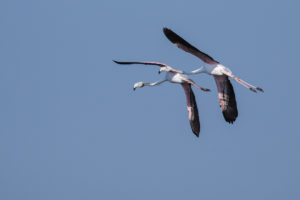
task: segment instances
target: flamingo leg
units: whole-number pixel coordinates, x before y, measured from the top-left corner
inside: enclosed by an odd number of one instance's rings
[[[256,87],[250,84],[235,76],[227,72],[223,71],[221,72],[230,77],[242,85],[249,89],[253,92],[257,92],[257,90],[261,91],[262,93],[263,91],[264,90],[258,87]]]
[[[264,90],[262,88],[254,86],[245,81],[241,79],[236,77],[237,79],[245,84],[247,84],[249,86],[254,88],[259,91],[264,92]]]
[[[186,82],[191,84],[196,87],[202,90],[207,92],[212,91],[210,89],[206,88],[204,88],[200,86],[190,79],[184,79],[185,82],[186,80]]]

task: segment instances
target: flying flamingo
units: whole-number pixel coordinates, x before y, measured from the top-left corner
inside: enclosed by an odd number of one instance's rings
[[[263,92],[263,89],[252,85],[233,75],[231,70],[221,64],[210,56],[203,52],[202,52],[190,44],[178,35],[171,30],[167,28],[163,28],[163,32],[168,39],[179,48],[185,51],[194,55],[202,60],[205,64],[205,65],[191,72],[182,72],[185,74],[189,75],[201,73],[206,73],[210,75],[213,75],[217,86],[218,94],[219,101],[225,121],[232,123],[237,119],[238,113],[235,95],[232,85],[228,77],[229,77],[236,81],[247,88],[254,92],[258,91]]]
[[[187,108],[189,113],[189,119],[191,128],[194,134],[198,137],[199,137],[200,129],[200,124],[199,119],[198,110],[195,97],[191,86],[192,85],[204,91],[210,91],[209,89],[205,88],[203,88],[190,79],[187,75],[183,74],[183,71],[177,70],[163,63],[155,62],[124,62],[114,61],[115,63],[120,64],[138,64],[151,65],[155,65],[160,67],[159,73],[160,73],[165,70],[166,74],[165,79],[151,83],[138,82],[134,84],[133,90],[146,86],[156,86],[164,82],[168,81],[172,83],[176,83],[181,84],[185,92],[187,104]]]

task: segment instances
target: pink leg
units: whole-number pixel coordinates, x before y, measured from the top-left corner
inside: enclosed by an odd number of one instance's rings
[[[241,79],[236,77],[233,75],[223,71],[224,74],[230,77],[242,85],[249,89],[253,92],[257,92],[256,89],[262,92],[264,91],[261,89],[261,88],[253,86],[250,84],[246,82]]]
[[[262,92],[264,92],[264,90],[262,88],[254,86],[241,79],[236,77],[237,79],[246,84],[249,85],[249,86],[254,88]]]
[[[202,88],[202,87],[198,85],[190,79],[185,79],[186,82],[191,84],[196,87],[202,90],[207,92],[212,91],[210,89],[206,88]]]

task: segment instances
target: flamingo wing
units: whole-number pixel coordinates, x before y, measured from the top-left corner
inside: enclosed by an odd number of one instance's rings
[[[127,64],[125,65],[132,64],[138,64],[151,65],[155,65],[161,67],[168,66],[166,64],[158,62],[122,62],[113,60],[115,63],[120,64]]]
[[[217,64],[218,62],[216,61],[210,56],[203,52],[202,52],[190,44],[181,37],[174,32],[170,29],[166,28],[163,28],[163,31],[166,37],[174,44],[181,49],[185,51],[194,55],[199,58],[204,62],[210,64]]]
[[[237,104],[236,102],[234,90],[232,85],[230,81],[227,76],[224,75],[220,76],[214,75],[214,78],[216,82],[218,92],[218,96],[220,105],[225,121],[230,122],[228,123],[233,123],[236,119],[238,115]]]
[[[199,137],[200,129],[200,124],[198,110],[194,93],[193,92],[191,86],[191,84],[187,83],[183,83],[181,84],[184,89],[186,96],[187,103],[187,107],[189,114],[189,119],[191,128],[194,134],[198,137]]]

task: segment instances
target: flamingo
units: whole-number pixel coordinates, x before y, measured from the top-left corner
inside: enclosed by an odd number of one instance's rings
[[[185,74],[184,75],[183,71],[177,70],[163,63],[155,62],[122,62],[113,60],[115,63],[124,65],[136,64],[151,65],[155,65],[160,67],[159,73],[165,71],[166,75],[164,79],[160,81],[157,81],[152,83],[138,82],[134,84],[133,90],[136,90],[136,88],[141,88],[145,86],[156,86],[161,84],[167,81],[174,83],[181,84],[185,92],[187,104],[187,108],[189,115],[188,114],[191,128],[193,133],[198,137],[199,137],[200,129],[200,124],[198,110],[194,93],[193,92],[191,85],[192,85],[202,90],[207,92],[211,90],[201,87],[192,80]]]
[[[190,53],[199,58],[204,62],[204,66],[201,67],[191,72],[183,72],[184,74],[191,75],[201,73],[205,73],[213,76],[215,80],[217,86],[219,102],[223,115],[224,119],[229,123],[233,123],[236,119],[238,115],[237,104],[236,102],[234,90],[229,78],[231,78],[236,81],[240,84],[249,89],[253,92],[258,92],[256,91],[264,92],[262,88],[254,86],[239,78],[233,75],[232,71],[228,68],[221,64],[206,53],[202,52],[190,44],[170,29],[166,28],[163,28],[163,32],[168,39],[179,48],[186,52]]]

